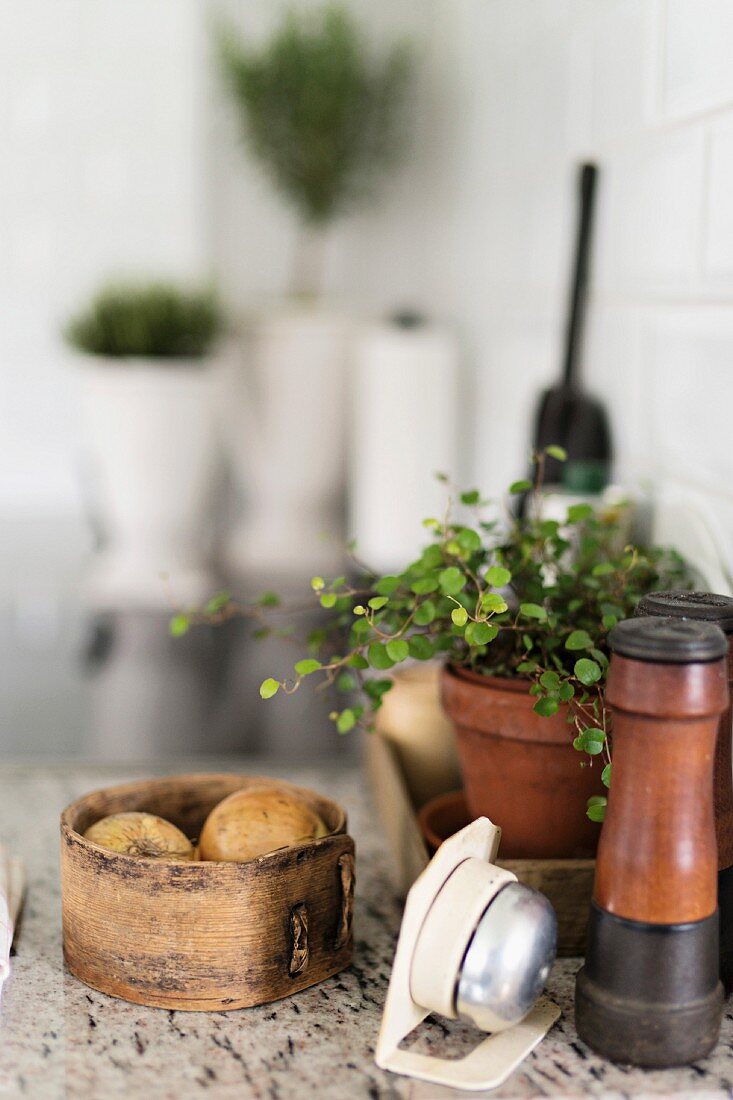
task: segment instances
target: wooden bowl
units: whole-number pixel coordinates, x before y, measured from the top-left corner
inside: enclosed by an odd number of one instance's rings
[[[219,774],[182,776],[130,783],[92,792],[69,806],[61,816],[61,874],[64,959],[71,973],[94,989],[137,1003],[175,1010],[227,1010],[252,1006],[287,996],[341,971],[351,963],[354,868],[354,842],[346,833],[346,815],[339,806],[314,792],[276,780]],[[320,816],[330,831],[326,837],[296,844],[246,862],[169,862],[114,853],[84,839],[82,834],[95,820],[120,811],[146,811],[168,819],[194,840],[210,810],[225,797],[241,788],[274,784],[304,798]]]

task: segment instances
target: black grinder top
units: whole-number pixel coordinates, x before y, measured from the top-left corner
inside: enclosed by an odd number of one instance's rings
[[[715,623],[727,634],[733,633],[733,597],[707,592],[675,590],[648,594],[640,600],[635,612],[636,616],[667,616],[675,618],[703,621]]]
[[[715,661],[723,657],[728,653],[728,644],[724,633],[715,623],[646,613],[638,617],[624,620],[613,627],[608,636],[608,644],[612,652],[630,659],[659,663],[680,664]]]

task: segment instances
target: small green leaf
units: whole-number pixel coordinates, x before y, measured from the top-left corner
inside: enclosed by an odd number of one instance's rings
[[[440,568],[443,563],[443,553],[440,546],[434,544],[427,547],[423,552],[420,559],[420,563],[425,570]]]
[[[378,579],[374,586],[374,589],[378,595],[389,597],[398,589],[401,583],[401,578],[397,576],[387,575]]]
[[[339,692],[346,693],[353,691],[357,685],[354,676],[348,672],[342,672],[338,677],[336,681],[336,688]]]
[[[482,622],[471,622],[466,629],[465,638],[469,645],[485,645],[489,643],[496,637],[499,632],[499,628],[492,623]]]
[[[567,460],[567,452],[562,446],[552,444],[545,447],[545,453],[549,456],[563,462]]]
[[[583,630],[574,630],[568,637],[565,642],[565,648],[572,651],[589,649],[593,646],[593,641],[587,632]]]
[[[391,660],[396,663],[403,661],[409,656],[409,649],[408,642],[403,639],[395,639],[386,643],[386,651]]]
[[[330,609],[334,607],[337,601],[337,595],[334,593],[323,593],[320,597],[320,603],[323,608]]]
[[[605,820],[606,806],[605,800],[603,803],[594,803],[588,806],[586,813],[588,818],[592,821],[601,823]]]
[[[609,789],[611,785],[612,764],[607,764],[603,769],[601,777],[603,784]]]
[[[471,506],[472,505],[477,505],[480,501],[480,495],[478,490],[473,490],[461,493],[460,498],[461,502],[465,505]]]
[[[602,622],[603,628],[606,630],[610,630],[617,624],[618,620],[616,615],[611,614],[603,615]]]
[[[423,626],[429,625],[436,618],[436,608],[434,602],[427,600],[420,604],[417,608],[414,615],[414,621],[416,625]]]
[[[215,595],[209,600],[205,606],[205,613],[209,615],[216,614],[226,607],[230,601],[231,597],[229,592],[223,591]]]
[[[486,613],[490,612],[499,613],[506,611],[508,606],[506,602],[498,593],[492,592],[487,592],[481,598],[481,608]]]
[[[480,549],[482,543],[481,538],[477,532],[469,528],[463,528],[458,535],[457,540],[461,549],[467,553],[471,554]]]
[[[185,613],[178,613],[171,618],[169,624],[169,632],[174,637],[179,637],[185,634],[190,628],[191,624],[191,620],[189,615]]]
[[[485,577],[487,584],[494,588],[502,588],[509,584],[511,580],[511,572],[503,566],[497,565],[492,565],[486,572]]]
[[[548,670],[543,673],[540,678],[540,684],[547,690],[551,692],[555,692],[559,691],[560,681],[558,673],[553,671]]]
[[[567,514],[567,521],[570,523],[576,523],[593,516],[593,509],[591,505],[584,503],[569,506]]]
[[[439,575],[439,584],[442,591],[445,595],[455,595],[464,588],[466,581],[464,574],[455,566],[451,566],[441,571]]]
[[[359,653],[353,653],[346,661],[347,666],[353,668],[363,670],[369,667],[368,661]]]
[[[451,615],[452,622],[459,627],[465,626],[468,620],[468,613],[465,608],[459,607],[452,610]]]
[[[376,642],[369,646],[367,653],[369,662],[372,667],[378,670],[387,670],[393,667],[395,662],[390,657],[384,644],[380,642]]]
[[[307,676],[321,669],[322,665],[320,661],[312,658],[307,658],[297,662],[294,667],[296,674],[301,677]]]
[[[525,674],[535,672],[538,666],[536,661],[522,661],[517,666],[517,671],[521,674]]]
[[[356,717],[353,710],[350,707],[341,712],[337,719],[336,724],[338,732],[343,734],[348,732],[356,725]]]
[[[258,605],[262,607],[271,608],[278,607],[280,604],[280,597],[275,592],[267,591],[262,594],[257,601]]]
[[[410,586],[413,593],[420,595],[432,593],[438,589],[439,583],[437,576],[430,576],[417,579]]]
[[[314,576],[311,581],[311,586],[314,591],[318,592],[322,590],[325,586],[325,582],[323,578],[319,576]]]
[[[411,637],[409,641],[409,653],[412,658],[423,661],[431,659],[434,654],[434,650],[432,642],[426,635],[420,634],[416,634]]]
[[[363,687],[366,694],[372,699],[380,699],[385,693],[391,689],[393,685],[393,681],[389,679],[381,679],[377,680],[370,680],[366,681]]]
[[[273,678],[267,678],[261,683],[259,691],[261,698],[266,700],[274,696],[278,691],[280,687],[280,683]]]
[[[387,596],[382,595],[380,596],[376,596],[369,599],[368,604],[369,608],[376,611],[381,610],[389,601]]]
[[[595,683],[601,678],[602,672],[600,667],[597,662],[587,658],[582,658],[574,664],[574,671],[575,675],[584,685],[589,686]]]
[[[520,606],[520,611],[523,616],[543,621],[547,619],[547,613],[544,608],[537,604],[533,603],[522,603]]]
[[[608,562],[603,562],[596,565],[592,570],[592,575],[597,577],[611,574],[615,572],[615,566]]]
[[[522,641],[524,648],[528,651],[533,648],[533,642],[531,637],[527,634],[522,634]]]
[[[575,691],[571,682],[565,681],[559,686],[558,692],[560,699],[564,702],[569,702],[574,696]]]
[[[357,616],[362,616],[366,614],[366,609],[363,605],[359,604],[353,607],[353,614]]]
[[[522,479],[514,482],[510,485],[509,490],[510,494],[518,494],[530,491],[532,488],[532,482],[526,479]]]
[[[549,717],[557,713],[559,708],[559,704],[557,700],[551,697],[542,697],[538,699],[533,708],[536,713],[542,716]]]

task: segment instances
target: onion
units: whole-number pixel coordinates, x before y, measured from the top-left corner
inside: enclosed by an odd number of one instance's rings
[[[328,831],[320,816],[301,798],[280,787],[270,786],[257,786],[236,791],[221,802],[211,811],[203,827],[199,841],[199,858],[203,860],[246,861],[286,846],[326,835]]]
[[[136,857],[175,861],[188,861],[196,859],[195,849],[187,837],[172,823],[158,816],[142,812],[121,812],[101,819],[89,827],[84,834],[85,839],[112,851]]]

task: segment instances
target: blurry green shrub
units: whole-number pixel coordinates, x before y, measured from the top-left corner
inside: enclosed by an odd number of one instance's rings
[[[65,327],[64,334],[69,344],[84,353],[116,358],[127,357],[164,359],[201,358],[205,356],[222,329],[222,317],[214,293],[209,290],[186,290],[165,282],[145,283],[114,283],[101,288],[87,308],[72,318]]]
[[[371,58],[366,41],[344,9],[330,4],[314,12],[289,12],[269,42],[262,48],[245,49],[231,32],[222,34],[219,47],[222,72],[241,110],[246,138],[278,190],[296,208],[302,221],[311,226],[324,226],[337,215],[367,199],[404,144],[402,123],[410,68],[410,53],[405,43],[393,46],[381,60]]]

